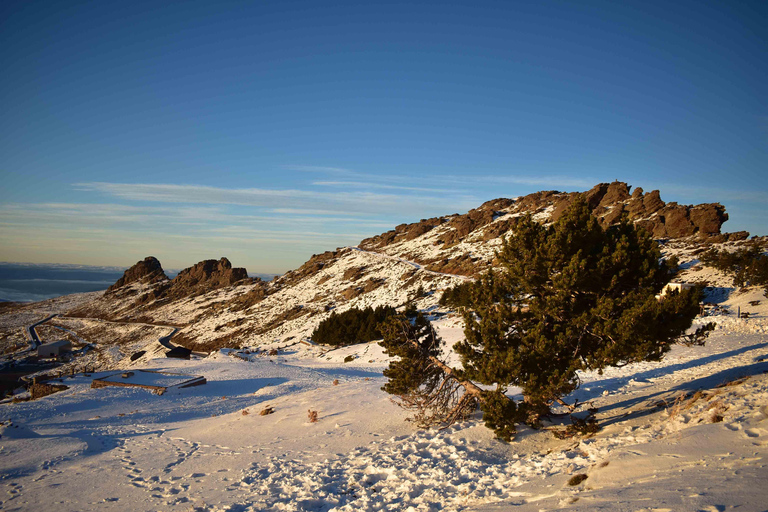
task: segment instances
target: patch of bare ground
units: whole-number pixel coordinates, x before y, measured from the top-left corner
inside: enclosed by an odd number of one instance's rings
[[[485,265],[479,260],[473,257],[469,254],[463,254],[454,258],[448,258],[435,261],[426,266],[425,269],[436,272],[456,275],[471,276],[481,273],[485,269]]]

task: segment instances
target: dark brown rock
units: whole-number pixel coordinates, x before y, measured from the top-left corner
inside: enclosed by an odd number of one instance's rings
[[[718,203],[712,203],[693,206],[689,211],[690,222],[695,226],[697,233],[708,236],[720,233],[721,226],[729,218],[723,206]]]
[[[117,280],[114,284],[107,289],[107,293],[114,292],[123,287],[134,282],[151,283],[155,283],[169,280],[165,274],[159,261],[154,257],[150,256],[138,262],[124,272],[123,276]]]
[[[628,184],[621,182],[612,182],[607,187],[604,194],[599,203],[598,206],[609,207],[625,201],[630,198],[629,191],[630,187]]]
[[[248,278],[246,268],[233,268],[228,259],[223,257],[219,260],[205,260],[198,263],[193,266],[183,270],[172,280],[171,284],[173,292],[184,290],[190,290],[207,292],[219,288],[232,285],[239,281]]]
[[[647,194],[643,198],[643,209],[645,214],[651,214],[656,212],[664,207],[665,205],[664,201],[661,200],[659,190],[654,190]]]

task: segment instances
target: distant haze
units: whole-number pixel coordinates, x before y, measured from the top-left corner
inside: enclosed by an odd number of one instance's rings
[[[38,301],[69,294],[103,290],[110,286],[122,276],[125,269],[117,267],[106,267],[79,265],[33,264],[23,264],[0,262],[0,301],[10,301],[21,302]],[[266,280],[270,280],[275,276],[271,274],[249,274],[250,277],[256,277]],[[165,270],[166,275],[173,279],[179,270]]]

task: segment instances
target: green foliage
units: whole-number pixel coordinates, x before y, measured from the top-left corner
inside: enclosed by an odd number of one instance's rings
[[[389,318],[382,327],[384,338],[381,344],[392,358],[388,368],[382,373],[389,379],[383,390],[397,397],[396,401],[400,406],[413,413],[412,420],[423,428],[442,423],[449,424],[466,418],[477,409],[478,398],[481,390],[469,384],[463,383],[456,378],[455,371],[440,361],[441,341],[427,319],[418,312],[411,316],[401,315]],[[472,393],[465,393],[466,384],[472,387]]]
[[[499,255],[504,271],[487,274],[472,291],[471,304],[464,312],[466,340],[454,346],[463,361],[463,377],[487,385],[496,385],[499,395],[492,400],[481,400],[481,408],[500,437],[505,438],[522,417],[534,425],[540,413],[578,387],[578,370],[595,370],[647,360],[659,360],[691,324],[699,309],[699,289],[668,294],[661,302],[655,297],[672,276],[676,265],[662,260],[659,248],[646,232],[637,229],[625,218],[617,225],[603,230],[582,198],[573,203],[557,222],[547,226],[536,223],[529,216],[520,222],[512,236],[506,240]],[[516,407],[498,405],[505,390],[509,385],[522,387],[525,401]]]
[[[733,275],[733,285],[738,287],[758,285],[768,287],[768,255],[764,254],[761,246],[757,243],[751,243],[746,247],[732,252],[725,250],[710,249],[701,256],[701,261],[706,265]]]
[[[314,331],[311,337],[314,342],[334,346],[344,346],[381,339],[383,335],[378,325],[389,317],[393,316],[397,313],[393,307],[381,306],[375,309],[368,307],[362,310],[354,308],[339,314],[334,312],[326,319],[322,321]]]
[[[439,301],[439,305],[450,307],[457,309],[464,307],[469,307],[472,303],[472,297],[474,290],[477,286],[475,282],[468,281],[457,285],[444,291]]]
[[[381,389],[393,395],[404,396],[410,394],[418,388],[434,389],[439,383],[442,374],[441,370],[430,362],[426,356],[432,355],[436,357],[440,355],[440,340],[431,325],[421,313],[410,318],[403,315],[390,317],[380,326],[384,335],[381,344],[388,355],[394,357],[389,366],[383,373],[389,380]],[[408,343],[408,340],[416,340],[418,346]]]
[[[509,443],[516,432],[515,423],[522,420],[517,405],[514,401],[507,398],[501,390],[483,392],[481,407],[483,411],[483,419],[486,426],[494,431],[499,438]]]

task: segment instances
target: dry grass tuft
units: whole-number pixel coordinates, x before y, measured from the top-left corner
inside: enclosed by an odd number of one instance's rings
[[[577,474],[570,478],[567,483],[570,486],[574,486],[578,485],[589,477],[585,474]]]
[[[244,417],[245,416],[249,415],[249,413],[248,409],[244,409],[244,411],[243,409],[241,413]]]
[[[339,381],[338,379],[334,379],[333,384],[335,386],[339,385]]]
[[[709,411],[709,422],[714,423],[722,422],[724,418],[724,413],[729,407],[724,403],[722,399],[719,399],[709,404],[706,410]]]
[[[727,387],[739,385],[743,383],[749,379],[749,377],[741,377],[743,378],[736,379],[732,381],[726,382],[718,385],[717,388]]]
[[[259,414],[262,416],[268,415],[273,413],[274,411],[273,407],[269,406],[266,406],[265,408],[261,410]]]
[[[318,421],[318,411],[308,410],[308,419],[310,423],[314,423]]]

